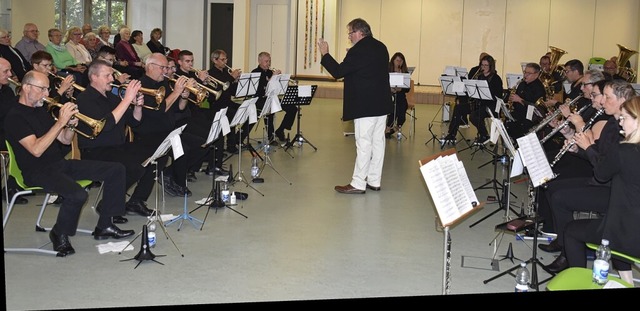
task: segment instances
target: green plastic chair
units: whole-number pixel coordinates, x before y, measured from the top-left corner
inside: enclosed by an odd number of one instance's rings
[[[555,275],[549,282],[546,287],[547,290],[552,291],[575,290],[602,289],[604,285],[598,285],[592,281],[592,269],[577,267],[573,267],[564,270]],[[632,288],[632,285],[617,277],[611,275],[608,275],[608,280],[612,280],[617,282],[628,288]]]
[[[7,150],[9,155],[9,163],[8,174],[14,178],[18,186],[24,190],[15,193],[8,204],[6,212],[3,218],[3,232],[5,229],[17,198],[23,195],[29,194],[39,190],[45,190],[41,187],[32,187],[25,184],[21,170],[18,165],[12,148],[9,142],[6,141]],[[8,248],[4,247],[4,252],[31,252],[49,254],[60,256],[56,251],[39,248]],[[36,231],[46,231],[51,229],[40,226],[40,221],[43,215],[49,200],[51,193],[46,193],[36,224]],[[92,181],[86,180],[78,180],[78,184],[85,188],[93,183]],[[82,229],[78,229],[79,232],[85,232],[90,234],[93,231]]]
[[[640,263],[640,258],[635,257],[627,255],[623,253],[613,250],[611,250],[612,257],[613,256],[614,256],[628,260],[635,263]],[[591,249],[596,250],[598,250],[597,249],[599,245],[591,243],[586,243],[586,246]]]

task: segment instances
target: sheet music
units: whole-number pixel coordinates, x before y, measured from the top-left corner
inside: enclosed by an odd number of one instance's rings
[[[520,175],[523,174],[524,170],[524,166],[522,162],[522,160],[520,156],[519,150],[518,149],[515,155],[514,155],[511,168],[511,172],[509,177],[512,178]]]
[[[536,108],[532,105],[527,105],[526,119],[531,121],[533,120],[533,116],[535,109]]]
[[[218,111],[217,111],[214,117],[208,136],[204,145],[208,145],[218,138],[220,132],[221,130],[224,136],[230,132],[230,128],[228,119],[226,115],[228,108],[224,108]]]
[[[446,66],[444,70],[444,74],[448,76],[452,76],[463,77],[467,78],[468,74],[468,70],[464,67],[450,66]]]
[[[496,97],[496,113],[500,113],[500,109],[504,114],[506,119],[510,121],[515,121],[515,119],[511,114],[503,99]]]
[[[259,85],[260,72],[254,72],[250,73],[242,73],[238,80],[238,85],[236,91],[235,97],[240,97],[251,96],[256,94],[258,83]]]
[[[276,95],[272,94],[267,97],[267,98],[264,105],[260,115],[259,117],[261,118],[267,115],[278,112],[282,110],[280,98]]]
[[[465,96],[466,94],[465,84],[462,81],[460,77],[454,76],[440,76],[439,78],[441,87],[444,94],[448,95]]]
[[[478,201],[464,168],[463,162],[459,161],[456,154],[445,156],[441,156],[431,161],[420,167],[421,172],[429,190],[441,220],[443,224],[448,224],[454,221],[461,216],[470,211],[478,204]]]
[[[465,86],[468,96],[473,98],[487,100],[492,100],[493,98],[490,91],[487,80],[465,80],[464,82]]]
[[[290,79],[291,74],[282,74],[278,75],[273,75],[269,80],[266,87],[265,94],[270,95],[281,95],[285,93]]]
[[[523,77],[523,74],[521,74],[507,73],[506,75],[507,85],[509,89],[514,88]]]
[[[184,125],[180,127],[173,130],[161,143],[155,151],[151,157],[150,157],[141,164],[145,167],[150,163],[155,160],[163,156],[169,149],[171,147],[173,151],[173,155],[174,159],[177,159],[183,155],[184,153],[181,142],[180,135],[186,126]]]
[[[311,97],[312,95],[312,86],[310,85],[299,85],[298,88],[298,97]]]
[[[538,138],[534,132],[517,139],[518,145],[520,147],[519,151],[523,164],[527,167],[533,186],[537,187],[549,181],[555,177],[553,172]]]
[[[410,88],[411,79],[410,78],[410,74],[406,73],[402,73],[393,72],[389,73],[389,82],[391,87]]]
[[[257,123],[257,111],[255,103],[259,98],[255,97],[244,101],[243,102],[238,109],[230,125],[232,126],[236,126],[239,124],[243,124],[249,118],[249,124]]]

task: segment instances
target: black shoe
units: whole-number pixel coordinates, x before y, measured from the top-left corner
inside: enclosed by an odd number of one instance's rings
[[[193,182],[197,181],[197,176],[196,178],[195,172],[191,171],[187,173],[187,181],[189,182]]]
[[[22,205],[27,204],[28,204],[28,199],[23,196],[17,197],[14,204]],[[8,198],[11,199],[18,191],[19,190],[13,189],[9,189],[8,192]]]
[[[556,274],[570,267],[567,260],[565,256],[561,255],[560,255],[550,264],[546,266],[545,265],[545,270],[547,270],[552,273]]]
[[[63,197],[59,195],[57,197],[51,204],[58,205],[62,204],[64,201],[64,197]]]
[[[117,224],[123,224],[128,222],[128,219],[122,216],[113,216],[112,219],[112,223]],[[102,205],[102,200],[100,200],[95,208],[97,213],[99,214],[101,213]]]
[[[49,237],[53,245],[53,250],[59,253],[56,255],[59,257],[63,257],[76,253],[72,246],[69,240],[69,236],[65,234],[58,234],[52,229],[49,234]]]
[[[286,141],[285,134],[284,136],[284,131],[280,131],[279,130],[275,131],[275,134],[279,141],[283,142]]]
[[[559,252],[563,249],[562,248],[559,244],[558,240],[556,239],[551,242],[552,243],[546,244],[538,244],[538,248],[546,252],[551,253]]]
[[[149,209],[140,201],[130,201],[126,203],[125,208],[127,214],[136,214],[142,216],[148,217],[153,215],[154,211]],[[166,184],[165,187],[166,189]]]
[[[215,174],[218,176],[229,176],[229,171],[222,168],[215,167]]]
[[[188,197],[192,196],[192,193],[188,187],[186,186],[175,185],[175,190],[176,188],[177,193],[179,193],[179,196],[183,197],[186,195]]]
[[[96,227],[92,234],[96,240],[102,240],[110,238],[119,239],[125,238],[134,234],[134,230],[120,230],[117,226],[113,225],[103,229]]]

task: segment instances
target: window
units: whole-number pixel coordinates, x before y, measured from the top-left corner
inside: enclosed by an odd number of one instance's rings
[[[91,24],[94,31],[101,25],[108,25],[114,35],[120,25],[126,24],[126,18],[127,0],[55,0],[55,15],[56,27],[60,29],[63,33],[70,27],[75,26],[81,27],[85,23]]]

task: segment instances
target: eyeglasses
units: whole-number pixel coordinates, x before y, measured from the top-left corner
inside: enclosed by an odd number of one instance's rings
[[[40,62],[42,63],[35,63],[35,64],[45,67],[52,67],[53,64],[51,63],[44,63]]]
[[[604,94],[592,92],[590,95],[591,99],[594,99]]]
[[[571,72],[569,71],[574,71],[574,69],[564,69],[563,72],[566,73]]]
[[[25,32],[38,33],[39,33],[39,30],[29,30],[27,31]]]
[[[347,35],[351,35],[355,33],[356,32],[358,31],[352,31],[347,33],[349,34]]]
[[[28,83],[23,83],[34,87],[36,87],[40,89],[40,91],[45,92],[49,92],[49,88],[48,87],[40,86],[34,84]]]
[[[524,74],[525,75],[532,75],[538,73],[536,72],[529,72],[525,71]]]
[[[590,83],[582,83],[580,84],[581,86],[582,87],[590,85],[591,85],[595,84],[592,82],[588,82]]]
[[[150,65],[155,65],[159,67],[163,70],[168,70],[172,67],[157,64],[155,63],[147,63]]]
[[[222,61],[226,61],[229,59],[227,58],[218,58],[218,60]]]
[[[74,33],[72,35],[76,36],[80,36],[83,34],[81,33]]]

